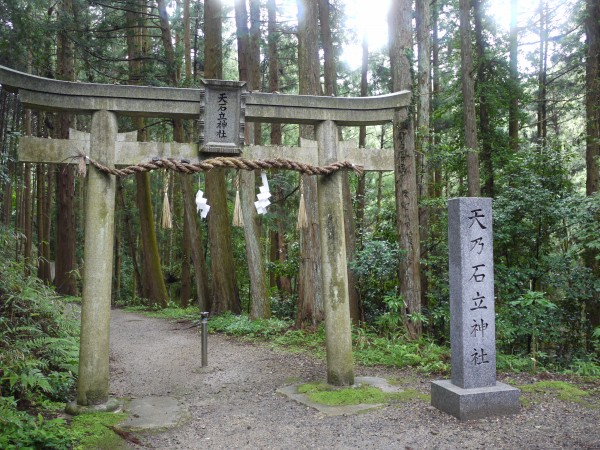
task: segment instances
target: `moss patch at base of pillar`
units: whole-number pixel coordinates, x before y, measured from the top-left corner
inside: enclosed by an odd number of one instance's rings
[[[96,405],[92,405],[86,406],[77,404],[77,402],[71,402],[66,405],[65,412],[71,415],[76,415],[92,413],[103,412],[118,412],[122,410],[123,404],[121,400],[117,399],[110,399],[106,402],[101,404]]]

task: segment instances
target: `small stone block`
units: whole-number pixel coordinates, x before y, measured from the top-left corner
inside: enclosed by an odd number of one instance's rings
[[[455,417],[461,421],[474,420],[494,416],[509,415],[518,413],[520,409],[519,397],[520,390],[500,382],[496,382],[495,386],[478,388],[464,389],[453,384],[448,380],[438,380],[431,383],[431,404],[438,409]]]

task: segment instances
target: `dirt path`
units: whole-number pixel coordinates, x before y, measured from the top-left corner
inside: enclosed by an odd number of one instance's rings
[[[324,380],[326,372],[324,363],[306,356],[290,354],[261,345],[242,343],[221,335],[209,335],[209,371],[200,368],[200,341],[197,329],[184,324],[148,318],[135,314],[113,309],[111,323],[111,394],[118,397],[173,396],[183,404],[186,417],[178,426],[165,430],[156,430],[138,434],[147,447],[166,449],[476,449],[484,448],[571,449],[600,449],[600,393],[596,390],[591,407],[559,400],[551,396],[539,396],[517,415],[462,423],[419,400],[392,404],[380,409],[357,415],[329,417],[276,393],[277,388],[296,382]],[[375,375],[397,380],[404,386],[429,393],[429,379],[405,370],[357,368],[357,375]]]

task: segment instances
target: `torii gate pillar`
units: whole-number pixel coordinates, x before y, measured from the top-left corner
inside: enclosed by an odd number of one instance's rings
[[[116,183],[115,177],[101,172],[89,164],[85,212],[84,281],[82,299],[80,346],[80,359],[77,389],[77,403],[69,405],[68,412],[76,412],[89,407],[100,410],[113,410],[119,407],[118,401],[108,399],[109,385],[109,341],[112,273],[114,238],[114,218]],[[102,110],[93,113],[91,126],[90,147],[90,157],[109,167],[114,167],[118,126],[115,113]]]
[[[317,181],[321,247],[322,277],[325,319],[327,366],[327,383],[338,386],[354,384],[354,368],[352,352],[351,325],[347,271],[347,264],[342,187],[342,172],[337,172],[327,176],[319,176]],[[323,166],[337,161],[339,157],[339,146],[338,129],[334,121],[324,121],[316,125],[319,159],[319,165]]]

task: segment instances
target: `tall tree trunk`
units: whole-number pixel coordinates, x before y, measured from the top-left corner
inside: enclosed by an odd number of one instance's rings
[[[268,56],[269,92],[279,92],[279,73],[278,44],[281,34],[277,29],[277,9],[275,0],[267,0],[268,18]],[[284,215],[283,206],[279,202],[283,201],[283,190],[280,186],[276,186],[274,195],[277,211],[281,211],[275,218],[276,224],[275,229],[271,235],[272,254],[275,255],[276,260],[283,264],[287,261],[287,257],[288,253],[285,240],[285,233],[283,219]],[[281,295],[289,295],[292,291],[292,284],[289,277],[282,275],[275,275],[275,283]],[[271,123],[270,140],[271,145],[282,145],[282,129],[281,124],[275,123]]]
[[[187,308],[192,297],[191,273],[190,266],[190,261],[191,257],[188,250],[187,243],[191,242],[189,235],[189,230],[188,223],[184,218],[183,225],[183,233],[181,247],[181,274],[180,297],[180,304],[182,308]]]
[[[541,148],[545,147],[547,135],[547,100],[546,96],[547,90],[546,80],[547,76],[547,60],[548,38],[548,6],[546,0],[539,0],[539,12],[540,16],[539,27],[539,38],[540,36],[539,53],[538,82],[538,89],[537,128],[537,140]]]
[[[296,322],[298,326],[315,325],[322,321],[324,317],[320,253],[321,244],[317,203],[317,185],[315,176],[301,175],[307,215],[308,227],[300,230],[300,259],[298,307]],[[318,6],[316,0],[297,0],[298,12],[298,55],[299,93],[307,95],[319,95],[321,91],[319,78],[320,74],[318,47]],[[306,139],[315,139],[313,126],[301,125],[300,130],[300,137]]]
[[[240,179],[241,205],[243,218],[247,260],[250,282],[251,300],[250,315],[251,319],[269,318],[271,314],[269,299],[267,294],[260,242],[261,231],[259,218],[254,206],[255,184],[255,176],[254,172],[241,171],[239,175]],[[240,80],[245,80],[244,76],[248,76],[248,90],[260,90],[260,12],[259,3],[255,0],[250,1],[250,9],[251,27],[248,31],[248,17],[245,2],[238,0],[235,5],[236,11],[236,22],[238,45],[238,67]],[[246,139],[260,146],[260,124],[247,124],[246,133]]]
[[[168,305],[168,295],[162,270],[154,221],[153,209],[151,199],[150,177],[148,173],[139,173],[135,175],[136,181],[136,199],[139,211],[143,254],[142,289],[143,294],[152,304],[164,307]],[[143,71],[142,62],[137,59],[144,56],[145,52],[144,38],[145,20],[143,15],[145,6],[133,1],[127,13],[127,41],[129,61],[129,84],[140,84],[143,77]],[[133,123],[138,132],[138,141],[148,140],[143,118],[134,118]]]
[[[25,240],[24,247],[24,261],[25,273],[29,275],[29,268],[31,264],[33,235],[32,224],[32,187],[31,164],[29,163],[24,164],[23,182],[24,188],[23,211],[23,232]],[[28,108],[25,112],[25,135],[30,136],[32,135],[32,112]]]
[[[150,304],[162,307],[166,307],[168,303],[168,296],[166,286],[164,280],[158,248],[151,197],[150,176],[147,172],[144,173],[136,173],[136,195],[139,212],[143,253],[143,275],[144,279],[143,288],[144,296],[148,298]]]
[[[494,177],[492,155],[492,137],[488,106],[488,101],[486,91],[487,76],[489,69],[489,64],[485,53],[487,45],[484,39],[483,32],[483,9],[482,0],[473,0],[474,8],[476,47],[478,63],[477,66],[477,81],[479,85],[479,123],[482,141],[482,151],[481,153],[482,165],[485,170],[484,175],[483,194],[488,197],[494,197]]]
[[[206,174],[206,195],[211,208],[208,218],[209,242],[211,258],[212,288],[212,299],[211,312],[217,314],[227,311],[239,313],[241,308],[238,288],[236,282],[235,268],[230,233],[230,223],[228,213],[225,173],[223,169],[213,169]],[[220,0],[205,0],[204,4],[205,64],[205,77],[209,79],[222,79],[222,8]]]
[[[399,293],[404,301],[403,318],[409,336],[415,340],[421,335],[422,325],[418,317],[421,311],[421,287],[419,257],[419,225],[416,174],[415,141],[413,117],[407,106],[395,112],[394,119],[394,147],[397,225],[397,230],[400,248],[406,252],[399,265]],[[412,48],[412,13],[410,0],[393,0],[389,17],[390,43],[390,59],[392,70],[392,83],[393,91],[412,90],[409,54]]]
[[[261,42],[260,35],[260,0],[249,0],[250,12],[250,18],[248,66],[250,89],[254,91],[260,91],[262,87],[261,84],[260,57],[260,46]],[[252,123],[253,133],[253,143],[257,145],[261,145],[262,135],[262,125],[260,122]]]
[[[518,151],[519,139],[519,123],[518,119],[519,107],[519,98],[518,59],[518,37],[517,20],[518,0],[511,0],[511,16],[509,42],[510,74],[511,88],[509,112],[509,135],[510,147],[513,152]]]
[[[430,194],[430,176],[431,166],[429,162],[431,149],[430,110],[431,86],[431,79],[430,75],[431,67],[430,61],[431,57],[431,16],[429,0],[416,0],[416,27],[418,56],[417,97],[417,141],[416,146],[419,159],[417,162],[418,174],[417,182],[419,199],[427,198]],[[431,211],[429,205],[419,206],[420,260],[425,260],[427,244]],[[421,303],[423,307],[427,307],[427,278],[425,274],[425,267],[424,263],[421,267]]]
[[[471,40],[470,0],[459,0],[460,16],[461,58],[461,74],[464,116],[464,134],[467,164],[467,173],[468,195],[472,197],[476,197],[480,196],[480,182],[478,148],[476,111],[475,113],[475,98],[473,74],[473,54]]]
[[[440,76],[439,53],[440,48],[439,31],[439,12],[440,6],[436,0],[434,0],[432,4],[433,13],[432,18],[432,86],[433,90],[432,101],[432,112],[438,109],[440,94]],[[442,174],[441,165],[437,158],[433,171],[433,197],[438,198],[442,196]],[[433,120],[433,130],[432,149],[436,149],[440,131],[440,120]]]
[[[36,202],[37,232],[38,260],[38,266],[37,277],[47,283],[49,282],[49,265],[44,253],[46,245],[44,240],[45,224],[45,212],[44,208],[45,202],[45,173],[43,164],[38,163],[36,166]]]
[[[0,91],[0,152],[3,154],[7,161],[10,161],[9,149],[7,136],[8,124],[8,117],[10,110],[11,98],[15,97],[15,95],[9,93],[3,87]],[[2,222],[6,225],[10,224],[12,213],[12,185],[10,181],[11,175],[14,165],[8,163],[7,166],[6,180],[3,184],[2,195]]]
[[[431,54],[431,17],[429,0],[416,0],[416,25],[418,60],[417,89],[417,149],[419,174],[418,177],[419,197],[427,196],[428,176],[428,160],[430,133],[430,98],[431,94],[430,83],[430,74],[431,66],[430,62]],[[422,226],[427,227],[425,222]]]
[[[136,245],[134,234],[132,230],[132,220],[129,212],[130,208],[129,209],[125,202],[123,183],[117,178],[117,203],[123,212],[124,220],[124,228],[133,268],[133,280],[135,288],[133,289],[132,294],[142,297],[143,293],[141,289],[143,284],[137,256]]]
[[[185,80],[188,84],[192,82],[192,71],[191,48],[191,35],[190,12],[190,0],[183,0],[183,21],[184,33],[183,37],[184,45],[184,56],[185,76]]]
[[[364,227],[365,227],[364,219],[366,202],[366,174],[364,173],[358,176],[358,179],[356,191],[356,200],[357,204],[356,211],[356,224],[357,244],[359,248],[362,248],[363,242]],[[367,35],[365,31],[362,42],[361,84],[360,93],[361,97],[366,97],[368,94],[368,56],[369,56]],[[366,126],[359,126],[359,148],[366,148]]]
[[[598,193],[600,173],[599,165],[600,151],[600,4],[595,0],[586,0],[586,17],[585,24],[587,41],[586,76],[586,193],[589,197]],[[588,314],[593,327],[600,327],[600,293],[596,292],[587,304]],[[585,254],[586,264],[596,279],[600,279],[600,263],[597,258],[598,250],[589,249]],[[599,222],[600,217],[596,217]]]
[[[57,173],[57,191],[56,268],[55,283],[57,291],[64,295],[77,295],[76,263],[75,254],[76,229],[74,203],[75,193],[75,174],[73,165],[67,164],[60,164]],[[73,9],[73,0],[60,0],[58,9],[59,21],[63,23],[63,28],[59,29],[57,39],[57,77],[62,80],[69,81],[75,81],[73,44],[69,37],[68,24],[72,23]],[[58,113],[57,139],[69,139],[69,129],[73,123],[73,115],[68,113]]]
[[[194,205],[194,195],[191,182],[188,176],[180,174],[180,183],[184,200],[184,218],[187,235],[184,232],[184,240],[187,236],[186,248],[191,251],[191,255],[194,267],[198,301],[198,305],[201,311],[207,311],[210,305],[210,296],[208,284],[208,280],[203,251],[203,241],[197,221]],[[176,60],[172,43],[171,31],[165,1],[158,0],[158,5],[162,40],[167,62],[167,68],[171,84],[175,86],[179,84]],[[173,123],[173,137],[175,142],[181,143],[185,142],[184,130],[182,121],[175,119]]]

